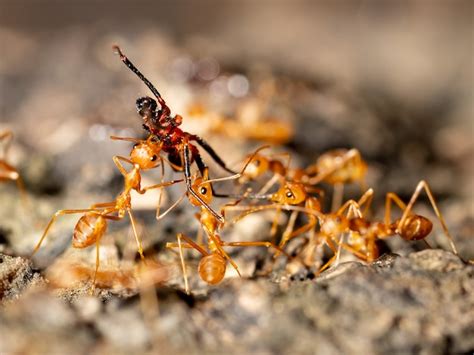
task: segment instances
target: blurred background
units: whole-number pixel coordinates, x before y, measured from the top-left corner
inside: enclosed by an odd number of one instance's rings
[[[408,201],[418,181],[425,179],[430,183],[462,255],[473,258],[472,233],[474,229],[474,134],[473,1],[463,1],[224,1],[0,0],[0,130],[12,130],[15,136],[8,158],[24,178],[33,208],[27,213],[22,207],[14,184],[0,184],[0,250],[13,254],[29,254],[48,218],[59,208],[82,208],[94,202],[109,201],[121,188],[122,180],[111,160],[113,155],[128,155],[131,147],[126,143],[109,141],[110,134],[141,138],[144,134],[135,107],[136,98],[151,94],[112,52],[112,45],[118,44],[139,69],[156,85],[174,113],[183,114],[184,128],[205,138],[233,168],[255,147],[269,142],[275,144],[275,151],[290,151],[294,166],[309,164],[326,150],[336,148],[358,148],[369,165],[368,184],[376,191],[375,214],[381,215],[385,192],[393,191]],[[135,202],[138,218],[148,229],[147,248],[173,239],[178,225],[194,235],[199,225],[189,223],[194,212],[188,205],[179,225],[171,219],[158,228],[154,219],[154,194]],[[36,262],[39,268],[48,265],[70,245],[72,219],[59,220],[51,239],[55,241]],[[130,235],[116,236],[115,232],[130,225],[124,220],[111,227],[113,240],[104,245],[130,239]],[[398,241],[396,252],[411,251],[408,243]],[[437,241],[447,249],[445,239],[435,223]],[[359,196],[360,188],[352,185],[345,196]],[[428,205],[419,204],[420,211],[433,218]],[[135,247],[132,240],[128,253],[134,257]],[[212,165],[215,176],[225,174]],[[145,182],[157,181],[152,176]]]
[[[471,1],[397,1],[275,2],[159,1],[89,1],[77,2],[0,0],[0,129],[12,129],[16,137],[9,158],[22,169],[30,191],[49,196],[62,192],[83,196],[85,192],[108,188],[116,171],[110,159],[113,154],[128,154],[129,145],[109,141],[109,134],[136,136],[143,134],[134,103],[137,97],[150,94],[142,83],[124,67],[111,50],[112,44],[119,44],[130,58],[160,90],[174,112],[184,115],[184,127],[219,146],[219,153],[226,161],[235,162],[260,143],[234,133],[232,140],[215,133],[216,122],[208,117],[188,118],[196,106],[234,119],[249,99],[264,97],[259,111],[250,118],[243,117],[241,126],[272,116],[291,129],[282,141],[294,156],[295,163],[312,163],[324,150],[341,147],[359,149],[370,164],[369,182],[381,198],[388,191],[394,191],[408,199],[419,179],[428,179],[441,202],[455,198],[463,208],[453,208],[449,217],[455,219],[473,215],[473,31],[473,5]],[[108,192],[113,197],[117,189]]]

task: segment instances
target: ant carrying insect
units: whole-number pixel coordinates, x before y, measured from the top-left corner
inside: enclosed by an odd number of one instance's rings
[[[43,234],[34,249],[33,256],[38,250],[53,224],[58,216],[70,214],[83,214],[75,226],[71,244],[75,248],[85,248],[95,243],[96,245],[96,266],[93,284],[94,286],[99,266],[99,251],[100,241],[102,237],[106,232],[108,220],[121,220],[128,214],[140,256],[144,261],[143,249],[142,244],[136,229],[136,223],[131,210],[131,191],[134,190],[141,194],[152,189],[161,189],[184,180],[175,180],[141,188],[141,175],[140,171],[150,169],[155,167],[161,162],[163,166],[163,159],[156,154],[157,152],[153,139],[142,141],[136,140],[132,138],[112,137],[112,139],[118,140],[135,141],[136,143],[130,155],[130,159],[120,156],[114,156],[113,160],[115,164],[124,178],[124,189],[117,197],[115,201],[95,204],[86,209],[60,210],[56,212],[50,220]],[[132,169],[128,172],[124,167],[122,162],[132,165]]]
[[[140,78],[155,96],[160,106],[158,110],[157,103],[153,98],[148,97],[141,97],[136,100],[136,106],[139,114],[143,119],[143,127],[161,143],[161,149],[168,154],[168,160],[172,163],[173,169],[184,172],[187,190],[201,204],[221,222],[224,222],[223,216],[214,211],[192,188],[191,168],[191,164],[195,162],[202,176],[207,167],[202,159],[198,149],[192,142],[196,142],[212,157],[215,162],[225,170],[233,174],[237,173],[228,168],[224,162],[207,142],[200,137],[183,131],[179,127],[184,119],[179,115],[171,116],[171,111],[159,92],[154,86],[134,65],[123,53],[119,47],[115,45],[113,48],[125,65]]]

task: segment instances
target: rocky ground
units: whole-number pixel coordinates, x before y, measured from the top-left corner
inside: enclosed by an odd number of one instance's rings
[[[408,243],[397,237],[386,240],[381,258],[368,266],[345,253],[338,265],[318,275],[259,249],[233,250],[231,254],[243,274],[240,279],[230,267],[223,283],[212,288],[198,280],[196,255],[186,254],[192,295],[185,295],[178,255],[163,248],[179,231],[194,237],[200,227],[194,217],[196,209],[186,202],[158,224],[155,220],[156,195],[133,196],[134,211],[149,263],[140,265],[128,220],[112,223],[101,243],[101,266],[93,296],[90,285],[95,259],[95,249],[74,250],[69,246],[76,216],[59,218],[44,245],[32,259],[30,255],[50,216],[60,208],[83,208],[93,203],[109,201],[122,189],[122,180],[111,160],[113,155],[128,155],[131,144],[109,141],[109,134],[139,137],[142,133],[134,105],[136,98],[150,93],[114,56],[110,46],[118,42],[134,62],[155,82],[174,111],[183,114],[185,128],[206,138],[226,161],[233,164],[263,143],[241,135],[251,129],[249,120],[242,124],[244,129],[239,137],[214,131],[216,121],[189,116],[189,104],[199,102],[226,116],[232,117],[249,99],[270,88],[273,95],[263,110],[293,132],[277,150],[291,153],[293,166],[308,164],[326,150],[338,147],[359,149],[369,165],[367,183],[376,191],[372,218],[382,218],[384,195],[392,190],[407,202],[420,179],[428,180],[463,260],[474,259],[474,253],[472,85],[472,3],[458,1],[454,6],[392,3],[383,9],[372,5],[276,5],[269,9],[265,5],[216,7],[209,1],[200,6],[213,20],[196,19],[192,5],[160,8],[149,3],[149,14],[132,11],[120,0],[106,10],[101,2],[90,7],[97,12],[60,6],[47,0],[41,7],[26,1],[0,3],[0,43],[9,43],[0,61],[0,130],[11,129],[15,135],[8,159],[22,173],[29,198],[25,205],[13,183],[0,183],[0,354],[150,353],[365,354],[419,354],[472,353],[474,349],[474,267],[453,254],[427,199],[423,195],[415,209],[435,222],[429,241],[434,250],[421,243]],[[224,232],[225,240],[257,240],[268,234],[272,214],[261,214],[249,217]],[[184,189],[176,185],[168,191],[162,204],[169,206]],[[347,186],[346,198],[361,195],[358,186]],[[153,171],[144,177],[145,185],[156,182],[160,175]],[[214,177],[225,173],[211,164]],[[286,26],[274,26],[270,23],[290,23],[291,33]],[[130,20],[124,23],[121,15],[130,11]],[[22,3],[28,3],[31,13],[23,11]],[[221,189],[235,189],[231,183]]]

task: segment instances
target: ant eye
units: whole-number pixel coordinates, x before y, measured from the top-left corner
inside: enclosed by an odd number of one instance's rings
[[[289,198],[293,198],[294,196],[292,192],[291,191],[287,191],[286,193],[286,197]]]
[[[139,146],[139,143],[135,143],[133,146],[133,148],[135,148]]]
[[[200,193],[204,195],[205,194],[207,193],[207,188],[205,187],[201,187],[200,192]]]
[[[157,160],[157,155],[153,155],[150,159],[152,162]]]

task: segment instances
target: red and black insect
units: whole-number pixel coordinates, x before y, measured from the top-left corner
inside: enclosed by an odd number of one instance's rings
[[[192,183],[190,167],[193,162],[195,162],[202,176],[207,167],[202,158],[196,145],[190,142],[195,142],[200,146],[212,157],[215,162],[225,170],[233,174],[237,173],[228,168],[225,163],[208,143],[199,136],[184,131],[179,128],[183,119],[180,115],[171,116],[171,111],[159,92],[154,86],[134,65],[123,53],[118,46],[114,46],[113,48],[125,65],[141,79],[147,86],[157,99],[158,103],[151,97],[141,97],[136,100],[136,107],[139,114],[143,119],[143,125],[144,129],[154,136],[162,145],[162,150],[168,154],[168,158],[174,170],[184,172],[187,189],[189,193],[216,217],[219,221],[223,222],[223,217],[212,209],[192,188]],[[214,194],[216,196],[225,197],[225,195]]]

